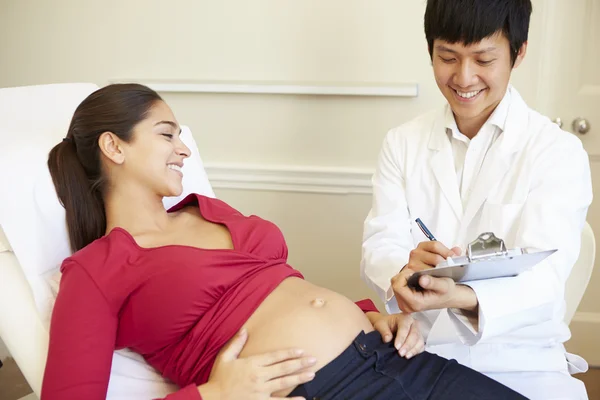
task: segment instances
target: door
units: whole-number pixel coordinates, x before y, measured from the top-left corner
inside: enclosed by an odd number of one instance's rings
[[[534,15],[538,13],[532,23],[537,23],[542,47],[538,80],[538,108],[543,114],[553,117],[565,129],[581,139],[590,157],[594,190],[594,200],[588,214],[588,221],[592,227],[600,244],[600,0],[534,0]],[[600,330],[600,273],[599,269],[600,259],[596,254],[596,267],[581,303],[571,323],[572,338],[567,344],[567,349],[584,357],[592,366],[600,366],[600,345],[597,340]]]

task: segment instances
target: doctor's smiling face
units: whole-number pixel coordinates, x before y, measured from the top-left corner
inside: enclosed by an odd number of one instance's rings
[[[513,68],[519,67],[526,53],[530,18],[532,11],[531,0],[427,0],[427,4],[424,21],[425,34],[437,85],[452,109],[459,129],[464,135],[473,138],[504,97]]]
[[[523,44],[516,55],[513,66],[509,41],[501,31],[492,36],[485,38],[479,42],[469,45],[465,45],[461,43],[453,43],[440,39],[435,39],[431,50],[433,69],[436,83],[452,109],[458,126],[462,133],[468,136],[474,136],[483,124],[487,120],[504,96],[509,82],[512,70],[520,64],[526,52],[527,44]]]

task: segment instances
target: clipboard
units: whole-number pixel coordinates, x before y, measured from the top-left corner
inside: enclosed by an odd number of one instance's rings
[[[457,283],[504,277],[512,277],[528,270],[557,251],[557,249],[543,251],[531,252],[518,248],[507,250],[504,241],[498,238],[491,231],[479,235],[477,239],[469,244],[465,256],[450,258],[439,264],[434,268],[414,273],[408,280],[408,287],[418,290],[423,290],[418,283],[420,276],[427,275],[438,277],[447,277],[452,279]]]

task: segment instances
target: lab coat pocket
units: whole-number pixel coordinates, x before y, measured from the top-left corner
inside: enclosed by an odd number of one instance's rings
[[[504,240],[507,245],[509,245],[515,241],[518,228],[518,223],[524,204],[525,203],[514,203],[506,204],[490,203],[486,202],[483,207],[481,220],[479,228],[480,233],[487,232],[492,232],[498,237]]]

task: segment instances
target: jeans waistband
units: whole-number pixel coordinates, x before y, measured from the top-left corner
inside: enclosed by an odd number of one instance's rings
[[[363,360],[373,356],[376,352],[380,354],[396,351],[393,345],[393,340],[389,343],[383,343],[381,335],[378,331],[374,331],[367,333],[361,331],[349,346],[337,357],[318,371],[312,381],[299,386],[287,396],[289,397],[298,396],[308,397],[311,393],[318,392],[324,385],[329,384],[332,376],[356,359],[359,358]]]

